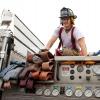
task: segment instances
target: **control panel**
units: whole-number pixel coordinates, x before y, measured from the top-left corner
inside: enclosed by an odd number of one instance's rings
[[[61,96],[64,97],[69,100],[80,98],[89,98],[91,100],[91,99],[96,100],[100,99],[100,57],[87,57],[89,58],[83,57],[56,57],[55,60],[56,61],[55,66],[55,79],[54,83],[37,83],[35,86],[35,95],[46,96],[57,97]]]
[[[59,71],[57,75],[58,76],[58,80],[62,83],[100,83],[100,64],[98,63],[92,65],[91,63],[91,65],[87,64],[87,65],[82,64],[78,63],[80,64],[70,65],[65,65],[63,64],[59,66]]]

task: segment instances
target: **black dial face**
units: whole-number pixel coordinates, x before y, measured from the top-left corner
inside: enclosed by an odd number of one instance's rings
[[[70,70],[70,74],[74,74],[76,72],[74,70]]]
[[[76,66],[72,64],[72,65],[69,66],[72,68],[74,68]]]

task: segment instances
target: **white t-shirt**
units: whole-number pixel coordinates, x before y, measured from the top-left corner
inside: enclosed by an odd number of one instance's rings
[[[72,28],[67,34],[63,28],[61,35],[61,38],[63,43],[63,47],[72,48],[71,35]],[[75,39],[77,49],[80,50],[80,45],[79,47],[78,40],[83,37],[85,36],[76,28],[78,27],[75,27],[73,32],[73,36]],[[59,37],[59,33],[60,27],[56,29],[53,35],[54,36]]]

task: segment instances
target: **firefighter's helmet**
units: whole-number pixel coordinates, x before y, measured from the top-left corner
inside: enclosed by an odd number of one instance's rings
[[[73,17],[75,20],[77,18],[76,14],[75,16],[73,12],[70,8],[63,7],[60,11],[60,18],[69,17]]]

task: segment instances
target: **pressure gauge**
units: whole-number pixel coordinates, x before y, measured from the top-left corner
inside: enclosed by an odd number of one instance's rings
[[[44,95],[47,96],[49,96],[51,93],[50,89],[45,89],[44,91]]]
[[[78,65],[77,68],[78,73],[79,72],[83,72],[84,68],[84,66],[82,65]]]
[[[100,89],[96,89],[94,92],[96,97],[100,97]]]
[[[84,93],[85,96],[87,97],[91,97],[92,96],[92,92],[91,89],[86,89]]]
[[[67,89],[65,92],[66,96],[72,96],[73,94],[73,93],[72,89]]]
[[[79,97],[83,96],[81,95],[83,94],[81,89],[77,89],[75,92],[75,96]]]
[[[54,96],[58,96],[59,94],[59,90],[58,89],[54,89],[52,92],[53,97]]]
[[[42,89],[37,89],[35,94],[38,95],[42,95],[43,91]]]
[[[95,74],[100,75],[100,65],[93,65],[92,69]]]

